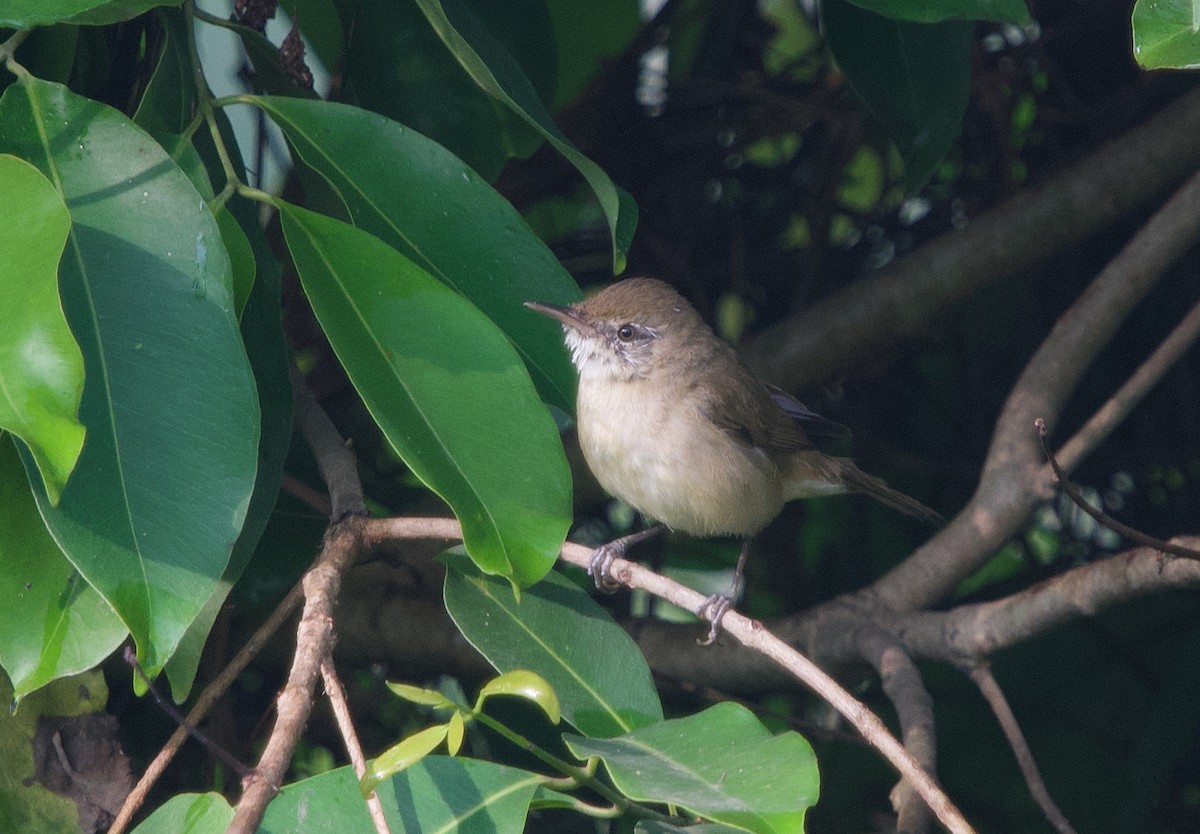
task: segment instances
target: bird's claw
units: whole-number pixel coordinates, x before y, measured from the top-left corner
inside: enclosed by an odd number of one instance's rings
[[[697,615],[709,621],[710,629],[706,638],[697,640],[698,645],[709,646],[715,642],[720,629],[720,623],[725,614],[729,611],[733,604],[733,598],[728,594],[714,594],[706,599],[697,611]]]
[[[613,562],[620,554],[610,543],[597,548],[592,554],[586,573],[593,578],[596,588],[605,593],[612,594],[621,588],[622,584],[614,579],[611,574]]]

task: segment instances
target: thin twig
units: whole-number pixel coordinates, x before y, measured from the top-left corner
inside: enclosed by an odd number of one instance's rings
[[[313,452],[330,494],[333,515],[319,556],[303,578],[304,608],[297,630],[296,652],[286,683],[277,700],[276,721],[255,771],[236,807],[226,834],[254,834],[262,819],[268,803],[280,787],[311,710],[321,663],[330,655],[334,641],[334,612],[343,575],[363,549],[363,532],[367,524],[365,505],[354,456],[314,397],[294,365],[290,367],[296,422]]]
[[[320,671],[336,722],[344,742],[356,776],[360,779],[366,774],[366,763],[349,709],[346,694],[330,657],[326,657],[321,664]],[[373,790],[367,800],[367,806],[378,834],[391,834],[381,802]]]
[[[1046,442],[1046,425],[1044,419],[1038,418],[1035,423],[1042,449],[1063,491],[1085,512],[1103,526],[1140,545],[1173,555],[1194,560],[1200,560],[1200,552],[1152,537],[1120,522],[1090,504],[1084,497],[1078,488],[1066,476]]]
[[[783,641],[766,631],[761,624],[730,610],[721,622],[723,630],[747,647],[764,655],[785,669],[832,705],[908,780],[947,828],[955,834],[974,834],[974,830],[934,780],[889,732],[881,720],[822,670]],[[645,590],[695,614],[707,600],[702,594],[627,560],[615,559],[610,574],[627,587]],[[454,519],[422,518],[367,519],[363,536],[364,542],[376,545],[390,538],[461,539],[461,528]],[[567,542],[563,546],[559,556],[565,561],[586,569],[593,553],[593,548]]]
[[[891,734],[880,719],[814,663],[765,629],[762,624],[731,610],[725,614],[720,626],[724,631],[743,645],[764,655],[809,687],[841,713],[912,785],[947,829],[955,834],[973,834],[974,830],[933,778],[920,764]],[[609,575],[629,587],[644,590],[696,614],[707,600],[705,596],[646,568],[623,559],[615,559]],[[561,559],[586,569],[594,550],[581,545],[566,543],[561,552]]]
[[[229,687],[285,622],[302,600],[302,585],[297,583],[223,670],[204,689],[187,715],[187,722],[193,725],[200,723]],[[107,834],[123,834],[153,787],[189,735],[181,724],[173,733],[164,746],[151,762],[126,800]]]
[[[361,532],[364,520],[361,516],[352,515],[328,528],[322,550],[314,566],[307,571],[302,581],[305,603],[296,636],[296,650],[288,678],[276,702],[276,721],[251,779],[238,803],[226,834],[255,834],[268,804],[282,784],[297,743],[306,725],[313,704],[315,683],[319,675],[321,662],[331,651],[334,640],[333,617],[342,575],[361,551]]]
[[[982,662],[973,665],[968,671],[970,677],[976,685],[994,713],[1012,749],[1030,792],[1049,821],[1060,834],[1077,834],[1069,822],[1050,796],[1025,738],[1003,692],[992,674],[988,663]]]
[[[249,778],[253,772],[229,752],[211,740],[193,724],[186,719],[168,700],[164,698],[138,663],[135,651],[131,645],[126,645],[123,656],[124,661],[133,668],[134,672],[147,688],[157,705],[189,735],[194,738],[211,753],[236,772],[242,780]]]
[[[1057,457],[1064,471],[1072,471],[1091,450],[1105,439],[1173,365],[1187,352],[1200,336],[1200,304],[1196,304],[1172,331],[1102,407],[1059,449]]]

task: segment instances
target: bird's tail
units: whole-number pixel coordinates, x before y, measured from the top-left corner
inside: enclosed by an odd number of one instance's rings
[[[848,459],[839,458],[839,474],[848,491],[866,494],[882,503],[908,515],[935,524],[944,523],[944,518],[938,513],[920,502],[890,487],[881,479],[864,472]]]

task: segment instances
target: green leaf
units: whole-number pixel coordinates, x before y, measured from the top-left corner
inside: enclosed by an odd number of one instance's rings
[[[615,736],[662,719],[662,709],[645,660],[630,637],[606,612],[573,583],[554,572],[522,594],[519,603],[502,583],[480,574],[460,554],[450,553],[444,593],[447,610],[464,636],[500,673],[523,668],[533,670],[553,687],[566,720],[587,736]]]
[[[524,829],[529,803],[541,777],[536,774],[478,760],[430,756],[381,784],[376,789],[392,834],[427,834],[431,832],[489,832],[493,834],[520,834]],[[264,834],[283,834],[287,832],[357,832],[373,830],[364,801],[358,791],[357,780],[350,768],[344,767],[284,787],[269,805],[261,830]]]
[[[1139,65],[1147,69],[1200,69],[1200,2],[1196,0],[1137,0],[1132,15],[1134,54]]]
[[[196,111],[196,84],[191,72],[190,58],[187,49],[188,28],[182,11],[177,9],[162,9],[155,16],[163,27],[163,45],[157,62],[132,118],[138,125],[161,141],[164,135],[178,136],[184,132]]]
[[[558,50],[557,87],[553,100],[556,108],[571,102],[602,69],[604,62],[619,57],[643,25],[638,0],[610,0],[602,4],[589,0],[548,0],[547,4],[553,26]]]
[[[893,19],[921,23],[933,23],[951,20],[973,21],[978,20],[1004,22],[1020,26],[1029,23],[1030,16],[1024,0],[850,0],[854,5],[871,12]]]
[[[518,116],[497,103],[470,78],[412,0],[359,0],[352,4],[344,4],[344,25],[349,33],[344,78],[350,102],[410,126],[450,150],[488,181],[495,181],[508,159],[529,157],[544,140]],[[523,29],[536,36],[543,28],[537,24],[540,3],[528,0],[499,4],[484,0],[475,7],[494,9],[489,22],[511,21],[492,31],[497,38],[504,38],[510,50],[529,37]],[[554,44],[547,24],[542,42],[524,47],[543,55],[553,54]],[[545,18],[545,7],[540,7],[540,17]]]
[[[422,760],[447,738],[448,725],[440,724],[422,730],[410,736],[387,750],[377,758],[367,763],[367,770],[359,782],[359,790],[365,798],[383,781],[403,771]]]
[[[485,832],[492,834],[522,834],[531,797],[542,779],[535,774],[478,760],[431,756],[377,786],[377,792],[392,834],[409,834]],[[372,823],[352,769],[342,767],[284,786],[269,804],[259,831],[264,834],[355,832],[373,831]],[[233,813],[217,794],[180,794],[169,800],[133,831],[138,834],[223,834]]]
[[[533,702],[543,710],[553,725],[559,723],[561,717],[560,706],[555,692],[545,679],[535,673],[522,669],[503,673],[487,682],[481,690],[476,705],[476,710],[481,709],[487,698],[496,695],[516,696]]]
[[[881,122],[905,163],[905,187],[912,193],[929,179],[961,131],[970,92],[970,57],[973,46],[973,24],[963,21],[923,24],[894,20],[864,10],[844,0],[825,0],[822,6],[825,31],[830,49],[851,85],[873,115]]]
[[[550,142],[584,177],[595,194],[607,219],[612,240],[614,273],[623,272],[636,224],[636,205],[628,194],[615,186],[602,169],[579,151],[560,131],[517,62],[479,23],[466,7],[456,0],[415,0],[451,52],[480,88],[518,115]]]
[[[0,664],[11,681],[16,702],[56,679],[91,669],[103,661],[126,638],[128,630],[99,594],[80,575],[48,533],[37,509],[15,447],[6,439],[0,437],[0,597],[8,602],[0,608]]]
[[[388,681],[386,685],[388,689],[401,698],[412,703],[437,708],[453,708],[457,705],[437,690],[428,689],[402,683]]]
[[[74,23],[105,24],[128,19],[157,6],[170,5],[179,5],[180,0],[173,2],[169,0],[6,0],[0,8],[0,26],[15,28],[25,28],[69,20]]]
[[[88,765],[101,757],[95,751],[111,738],[105,731],[115,728],[115,720],[92,714],[103,712],[108,696],[103,674],[98,670],[59,681],[27,698],[15,713],[10,709],[0,710],[0,820],[0,831],[24,834],[61,834],[81,831],[80,817],[86,815],[71,797],[53,791],[33,778],[37,772],[33,740],[43,719],[52,727],[62,728],[67,719],[76,719],[73,726],[83,731],[76,736],[97,740],[92,756],[75,757],[73,764],[81,771],[80,780],[99,775]],[[11,704],[13,692],[4,676],[0,674],[0,704]],[[41,736],[42,750],[50,756],[56,756],[49,733]],[[117,790],[128,789],[132,784],[121,785],[115,769],[111,772]],[[73,746],[68,738],[65,743],[68,756],[86,745]],[[110,784],[102,778],[98,790]],[[68,730],[63,736],[75,735]]]
[[[496,327],[467,301],[372,235],[336,220],[280,202],[284,232],[305,291],[332,346],[378,425],[414,474],[449,503],[461,523],[468,553],[488,573],[502,575],[523,586],[540,579],[552,565],[571,521],[570,475],[554,423],[535,391],[515,351]]]
[[[134,829],[134,834],[222,834],[233,819],[234,811],[222,795],[212,792],[203,794],[177,794],[158,807],[150,816]]]
[[[355,225],[372,233],[472,301],[506,333],[525,361],[544,398],[569,411],[574,409],[575,374],[563,349],[560,328],[548,324],[522,304],[529,299],[569,305],[581,297],[574,281],[508,202],[460,160],[433,141],[393,121],[361,109],[332,103],[291,98],[243,98],[264,109],[284,132],[298,159],[319,175],[338,196]]]
[[[464,739],[465,731],[465,723],[461,712],[455,711],[450,717],[447,723],[447,751],[450,756],[456,756],[460,750]]]
[[[47,82],[23,78],[0,96],[0,149],[34,162],[64,196],[74,222],[59,275],[64,311],[84,354],[86,381],[80,412],[89,439],[58,506],[52,506],[31,460],[24,460],[43,517],[65,555],[116,610],[134,636],[142,665],[152,676],[159,671],[210,594],[225,567],[243,521],[255,476],[260,417],[253,379],[233,314],[229,264],[216,224],[197,191],[159,145],[119,112]]]
[[[181,704],[190,691],[207,637],[233,586],[242,576],[256,550],[277,501],[292,433],[292,392],[289,377],[289,350],[284,337],[280,306],[281,270],[258,223],[258,204],[236,199],[228,204],[231,217],[236,212],[242,228],[250,231],[256,251],[251,254],[262,264],[241,314],[240,328],[256,382],[261,414],[257,474],[245,520],[227,566],[210,597],[188,629],[166,668],[174,699]]]
[[[577,758],[601,757],[617,789],[635,801],[671,803],[707,819],[762,834],[802,831],[806,810],[817,802],[819,782],[815,756],[806,739],[790,731],[774,737],[746,707],[726,701],[690,717],[664,721],[612,739],[589,739],[569,734],[563,738]]]
[[[85,431],[77,416],[84,383],[83,357],[68,326],[59,299],[57,269],[71,224],[69,211],[50,181],[31,164],[12,156],[0,155],[0,194],[4,194],[6,225],[0,240],[0,429],[6,429],[23,440],[35,460],[51,502],[56,504],[82,449]]]

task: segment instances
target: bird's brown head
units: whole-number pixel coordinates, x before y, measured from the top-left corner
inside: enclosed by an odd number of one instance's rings
[[[529,301],[525,305],[563,323],[566,344],[582,377],[632,378],[649,376],[661,362],[655,360],[672,354],[687,344],[698,328],[702,331],[708,330],[699,315],[683,297],[666,283],[651,278],[631,278],[614,284],[578,303],[565,307]]]

